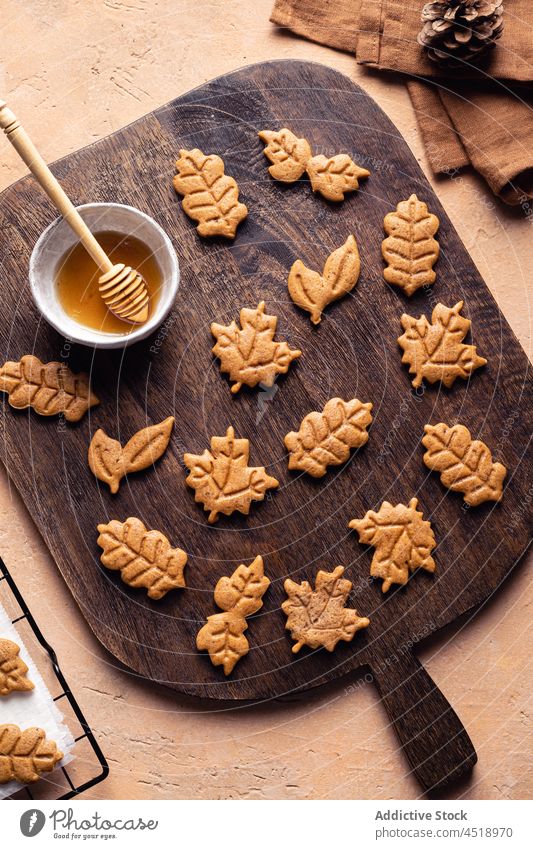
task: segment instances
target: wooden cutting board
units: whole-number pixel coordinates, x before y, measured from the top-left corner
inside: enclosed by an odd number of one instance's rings
[[[91,628],[113,655],[138,673],[191,695],[221,699],[269,699],[329,681],[369,665],[413,768],[426,788],[440,785],[472,768],[476,754],[457,716],[412,653],[413,645],[493,595],[522,555],[529,540],[530,515],[526,457],[531,431],[531,388],[528,361],[400,133],[368,95],[347,78],[324,66],[299,62],[273,62],[252,66],[204,85],[111,136],[56,163],[53,170],[75,202],[114,201],[131,204],[153,216],[172,238],[181,264],[181,285],[174,312],[156,336],[123,352],[93,352],[66,342],[40,318],[32,303],[27,281],[29,255],[41,231],[56,216],[30,176],[7,189],[0,198],[2,311],[0,319],[3,361],[33,352],[45,361],[60,358],[76,370],[87,368],[102,402],[76,427],[2,407],[2,458]],[[429,315],[438,300],[449,306],[462,299],[473,323],[474,341],[489,363],[466,384],[459,380],[449,392],[436,386],[414,393],[397,344],[401,313]],[[251,440],[251,465],[262,465],[281,482],[279,490],[245,516],[235,515],[211,526],[184,480],[183,452],[201,453],[213,435],[223,435],[229,425]],[[405,587],[382,595],[380,582],[368,579],[372,551],[360,545],[346,523],[385,501],[406,502],[415,495],[438,540],[436,575],[416,574]],[[279,319],[278,334],[304,353],[271,392],[245,390],[234,397],[211,354],[210,321],[229,323],[243,306],[255,307],[261,299]],[[305,649],[294,657],[281,606],[285,577],[300,581],[342,563],[354,585],[351,601],[372,626],[331,653]],[[155,603],[100,566],[96,524],[134,515],[188,551],[187,588]],[[320,481],[288,472],[282,436],[335,395],[374,403],[370,443]],[[271,582],[262,611],[249,623],[250,652],[228,679],[195,649],[196,632],[214,611],[213,588],[219,577],[261,553]],[[509,469],[503,502],[466,510],[460,495],[450,494],[423,464],[421,440],[425,423],[465,423]],[[175,161],[182,146],[221,155],[251,212],[233,242],[200,239],[172,187]],[[409,299],[383,282],[381,248],[384,215],[415,191],[440,219],[437,283]],[[315,153],[347,152],[373,173],[358,191],[336,206],[313,194],[306,180],[287,186],[271,179],[257,131],[286,126],[309,139]],[[169,450],[154,470],[132,476],[115,497],[96,483],[87,466],[87,446],[97,427],[124,442],[139,428],[175,414],[176,424]],[[363,264],[359,283],[349,296],[329,307],[319,328],[288,299],[287,274],[296,257],[317,270],[351,232],[357,239]]]

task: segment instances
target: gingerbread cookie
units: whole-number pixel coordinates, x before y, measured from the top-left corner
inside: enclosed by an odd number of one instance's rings
[[[37,782],[43,772],[51,772],[63,757],[63,753],[57,749],[57,744],[53,741],[46,738],[45,731],[33,726],[22,731],[18,725],[10,724],[2,724],[0,728],[0,784],[5,784],[14,780],[25,784]]]
[[[366,169],[359,166],[346,154],[340,154],[330,157],[319,155],[312,157],[307,164],[307,171],[313,191],[319,193],[325,198],[331,201],[338,202],[344,200],[345,193],[355,191],[359,188],[359,180],[369,177],[371,173]]]
[[[118,491],[121,479],[131,473],[146,469],[151,466],[160,458],[167,448],[174,423],[174,417],[169,417],[162,422],[139,430],[126,444],[123,449],[119,441],[109,438],[103,429],[98,429],[91,440],[88,452],[88,461],[90,469],[97,478],[108,485],[113,494]]]
[[[428,212],[427,205],[412,194],[408,200],[399,202],[395,211],[385,215],[384,228],[388,236],[382,243],[382,256],[388,264],[383,273],[386,281],[402,289],[405,294],[410,296],[420,287],[433,284],[436,277],[433,267],[439,255],[439,244],[433,237],[439,228],[439,219],[433,214]]]
[[[292,350],[286,342],[274,341],[278,318],[265,313],[265,303],[261,301],[256,309],[243,308],[240,312],[240,328],[234,320],[228,326],[212,323],[211,332],[217,341],[211,351],[221,360],[221,371],[229,374],[230,380],[234,382],[231,388],[232,393],[238,392],[244,384],[252,388],[259,384],[266,387],[271,387],[279,374],[286,373],[292,361],[301,356],[301,351],[296,349]]]
[[[403,351],[402,362],[410,365],[409,373],[415,375],[411,385],[418,388],[424,379],[431,384],[440,381],[449,389],[458,377],[466,379],[478,368],[486,364],[487,360],[477,355],[476,347],[462,342],[471,327],[471,321],[460,315],[464,301],[459,301],[454,307],[449,308],[440,303],[433,309],[431,325],[424,314],[418,319],[406,314],[401,316],[401,323],[405,332],[397,340]]]
[[[303,138],[297,138],[287,127],[277,131],[262,131],[257,134],[267,145],[264,149],[264,154],[272,164],[267,170],[273,178],[283,182],[292,183],[299,179],[304,173],[308,162],[312,155],[310,146],[307,140]]]
[[[198,650],[208,650],[213,665],[217,666],[222,665],[226,676],[232,672],[236,664],[249,650],[249,644],[243,632],[248,628],[246,618],[259,610],[263,605],[262,597],[270,584],[270,580],[264,575],[263,559],[258,555],[250,566],[240,565],[230,577],[222,577],[217,583],[214,594],[215,604],[225,612],[207,617],[207,622],[198,633],[196,642]]]
[[[173,181],[174,189],[183,196],[182,207],[188,216],[198,222],[197,231],[202,236],[223,236],[231,240],[235,237],[237,226],[248,214],[247,206],[239,201],[239,189],[235,180],[224,173],[224,162],[218,155],[206,155],[197,148],[190,150],[180,149],[180,157],[176,163],[177,173]]]
[[[20,647],[14,642],[8,639],[0,639],[0,696],[8,695],[14,691],[29,691],[34,689],[34,684],[27,678],[28,668],[24,661],[19,657]]]
[[[303,419],[298,432],[292,431],[285,436],[284,443],[289,452],[289,469],[304,471],[314,477],[322,477],[330,465],[340,465],[348,459],[351,449],[360,447],[368,441],[368,434],[366,430],[372,420],[371,411],[373,404],[363,403],[356,399],[345,401],[339,398],[333,398],[327,402],[322,412],[311,412]]]
[[[230,516],[235,511],[248,515],[252,501],[260,501],[264,499],[266,490],[279,487],[279,482],[267,474],[264,467],[249,467],[249,439],[236,439],[233,427],[229,427],[225,437],[211,437],[211,450],[205,449],[202,455],[184,454],[184,462],[191,472],[186,479],[186,484],[195,490],[195,501],[202,503],[205,511],[209,511],[208,523],[214,523],[218,518],[220,513]]]
[[[89,377],[86,373],[74,374],[64,363],[54,362],[44,364],[34,355],[25,355],[17,362],[7,361],[0,369],[0,392],[7,392],[10,405],[17,409],[32,407],[39,415],[50,416],[62,413],[67,421],[74,422],[82,418],[89,408],[99,403],[97,396],[91,391]]]
[[[264,150],[264,154],[272,164],[269,168],[270,175],[280,181],[290,183],[300,179],[306,170],[313,190],[327,199],[338,202],[343,200],[345,193],[359,189],[359,180],[367,177],[371,174],[367,169],[360,167],[346,154],[339,154],[329,157],[322,155],[312,156],[311,147],[306,139],[298,137],[286,127],[278,131],[260,131],[259,136],[267,145]]]
[[[156,600],[160,599],[171,590],[185,587],[184,568],[187,562],[187,554],[179,548],[172,548],[166,536],[155,530],[147,530],[142,521],[134,517],[130,517],[123,523],[114,519],[107,524],[99,524],[97,528],[99,535],[97,542],[102,549],[101,562],[106,568],[120,572],[122,580],[131,587],[147,589],[149,597]]]
[[[408,506],[403,504],[393,505],[386,501],[381,506],[378,512],[369,510],[363,519],[350,521],[348,526],[359,533],[359,542],[376,547],[370,570],[371,577],[383,578],[382,590],[385,594],[393,583],[403,585],[407,583],[410,573],[421,567],[432,574],[435,570],[435,563],[430,553],[436,545],[434,534],[429,521],[423,519],[423,513],[417,510],[418,500],[412,497]]]
[[[292,639],[296,641],[291,651],[296,654],[305,644],[313,649],[323,647],[332,652],[340,640],[351,641],[356,632],[367,627],[371,623],[368,618],[359,616],[357,610],[344,607],[352,587],[352,582],[342,577],[345,568],[339,565],[331,573],[321,570],[317,573],[314,591],[308,581],[298,584],[290,579],[285,580],[284,587],[289,598],[280,605],[287,616],[286,629],[290,631]]]
[[[354,236],[350,235],[344,244],[330,254],[325,263],[322,274],[306,267],[302,261],[298,260],[292,265],[288,279],[289,294],[296,305],[308,311],[311,315],[311,320],[314,325],[320,323],[323,310],[330,303],[338,299],[353,289],[358,279],[360,271],[360,257]]]
[[[458,424],[451,427],[442,422],[436,425],[426,425],[422,443],[427,450],[424,456],[424,463],[429,469],[439,472],[441,482],[452,491],[461,492],[465,502],[471,506],[476,506],[488,500],[499,502],[503,495],[503,483],[507,470],[503,464],[492,461],[491,451],[484,442],[472,439],[470,432],[465,426]]]

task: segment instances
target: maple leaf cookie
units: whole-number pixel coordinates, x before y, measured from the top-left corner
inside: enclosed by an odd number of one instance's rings
[[[440,303],[434,308],[430,324],[424,314],[418,319],[406,314],[402,314],[401,321],[404,332],[397,340],[403,351],[402,362],[410,366],[409,373],[415,375],[412,381],[413,388],[419,387],[424,379],[431,384],[440,381],[449,389],[457,378],[466,379],[478,368],[486,364],[487,360],[479,356],[474,345],[462,343],[470,328],[472,322],[460,315],[464,301],[460,301],[454,306],[449,308]]]
[[[275,341],[278,318],[265,313],[265,303],[261,301],[256,309],[243,308],[240,312],[240,328],[234,320],[228,326],[211,323],[211,332],[217,341],[211,351],[221,360],[221,371],[228,373],[233,384],[231,388],[232,393],[238,392],[244,383],[252,388],[260,383],[267,388],[273,386],[277,376],[287,372],[292,361],[302,356],[300,350],[290,348],[286,341]]]
[[[203,504],[205,511],[209,511],[208,523],[214,523],[218,518],[220,513],[230,516],[236,510],[248,516],[252,501],[262,501],[268,489],[277,488],[280,482],[268,475],[264,467],[249,467],[249,439],[236,439],[233,427],[229,427],[225,437],[211,437],[211,450],[206,449],[201,455],[186,453],[183,461],[190,471],[185,483],[195,490],[195,500]]]
[[[289,598],[282,603],[282,609],[287,616],[286,629],[290,630],[292,639],[296,641],[291,651],[296,654],[305,644],[313,649],[323,647],[332,652],[340,640],[350,642],[358,631],[367,627],[371,623],[368,618],[359,616],[356,609],[344,607],[352,587],[352,582],[342,577],[345,569],[339,564],[331,573],[321,570],[317,573],[314,591],[308,580],[298,584],[290,579],[285,580],[284,587]]]
[[[407,583],[410,572],[420,568],[432,573],[436,567],[431,552],[436,545],[435,537],[429,521],[423,519],[423,513],[417,510],[418,500],[412,497],[408,506],[403,504],[393,505],[386,501],[381,506],[378,512],[371,510],[360,520],[354,519],[349,522],[349,527],[359,532],[359,542],[376,547],[370,570],[371,577],[383,578],[382,591],[386,593],[393,583],[403,585]]]

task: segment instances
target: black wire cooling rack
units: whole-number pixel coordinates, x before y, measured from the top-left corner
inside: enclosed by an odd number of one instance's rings
[[[39,780],[35,785],[25,787],[8,799],[46,799],[67,800],[77,796],[105,779],[109,773],[109,766],[60,668],[55,651],[48,643],[44,637],[7,567],[0,558],[0,587],[7,588],[12,597],[8,609],[15,614],[11,621],[19,630],[25,626],[44,652],[50,668],[46,676],[30,649],[25,634],[21,633],[27,648],[44,678],[48,677],[47,685],[64,716],[64,720],[73,733],[75,744],[72,750],[74,757],[73,761]],[[4,601],[5,592],[0,597]]]

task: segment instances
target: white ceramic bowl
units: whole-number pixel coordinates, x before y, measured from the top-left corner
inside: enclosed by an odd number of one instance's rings
[[[29,281],[34,302],[46,321],[68,339],[81,344],[97,348],[120,348],[147,337],[162,323],[172,307],[179,285],[180,274],[176,253],[169,238],[158,224],[146,214],[133,207],[112,203],[91,203],[76,208],[92,232],[113,231],[136,237],[150,248],[161,270],[162,286],[155,311],[147,322],[127,334],[106,333],[85,326],[77,322],[66,313],[58,299],[56,284],[57,267],[64,254],[77,243],[78,239],[64,219],[60,217],[50,224],[40,236],[31,254],[29,269]]]

